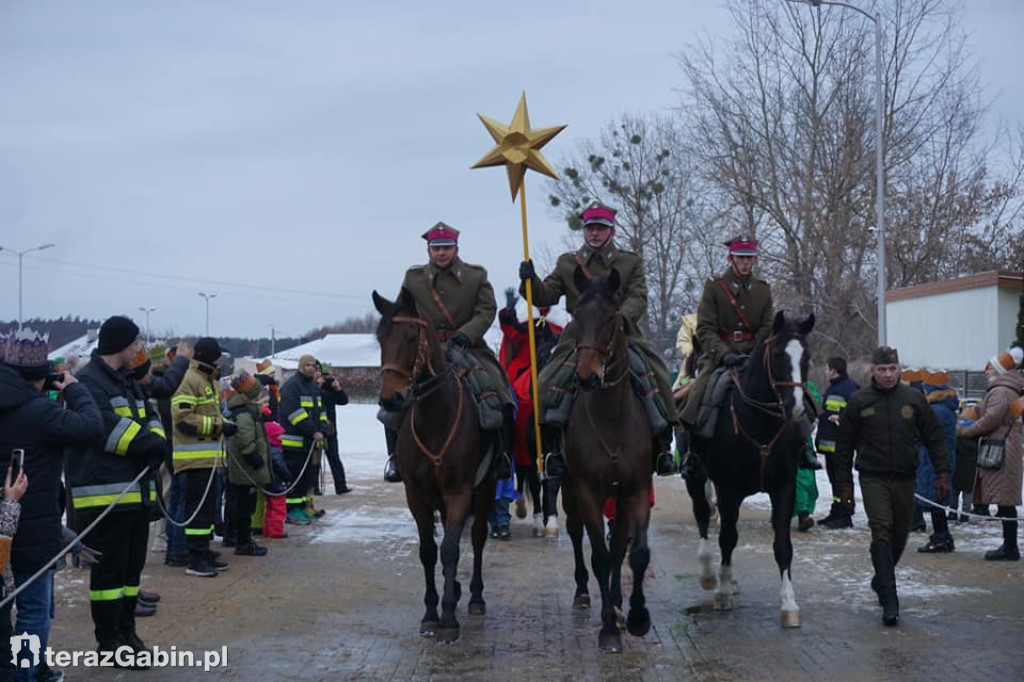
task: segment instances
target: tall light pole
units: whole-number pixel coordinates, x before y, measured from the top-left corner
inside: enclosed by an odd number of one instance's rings
[[[22,294],[23,270],[23,256],[34,251],[39,251],[54,247],[54,243],[48,243],[42,245],[21,251],[10,249],[9,250],[18,255],[19,262],[18,271],[18,326],[20,331],[22,326],[23,316]],[[5,247],[0,247],[1,251]]]
[[[873,22],[875,37],[875,62],[876,174],[876,227],[877,249],[877,304],[878,308],[877,337],[878,345],[886,345],[886,325],[885,302],[886,280],[884,202],[885,186],[883,160],[884,156],[883,123],[884,106],[882,76],[881,19],[879,12],[873,15],[857,6],[842,2],[826,0],[787,0],[817,7],[824,5],[843,7],[859,13]]]
[[[205,335],[209,336],[210,332],[209,319],[209,306],[210,300],[216,297],[218,295],[215,293],[209,294],[202,292],[198,292],[198,295],[204,298],[206,302],[206,331]]]
[[[154,307],[140,307],[139,310],[144,312],[146,321],[146,342],[148,347],[151,343],[150,332],[150,322],[149,317],[151,312],[158,310]]]

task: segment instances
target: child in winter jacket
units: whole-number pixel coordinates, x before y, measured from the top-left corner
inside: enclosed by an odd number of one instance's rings
[[[267,492],[263,528],[263,536],[269,538],[280,538],[287,537],[284,531],[284,523],[287,512],[284,493],[290,485],[290,472],[285,462],[280,438],[285,431],[281,425],[273,421],[269,421],[264,423],[271,455],[273,480],[266,488]]]

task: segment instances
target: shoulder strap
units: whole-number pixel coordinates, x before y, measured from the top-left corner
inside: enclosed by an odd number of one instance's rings
[[[730,291],[723,278],[718,280],[718,282],[725,293],[729,301],[740,321],[748,330],[751,333],[755,332],[747,317],[739,306],[735,298]]]
[[[453,332],[458,328],[454,321],[453,317],[443,302],[438,292],[435,287],[432,279],[425,269],[424,274],[427,279],[427,282],[434,300],[451,328]]]

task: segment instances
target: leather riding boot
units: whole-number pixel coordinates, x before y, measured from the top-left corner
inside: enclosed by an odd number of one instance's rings
[[[689,480],[695,476],[699,478],[701,474],[701,462],[699,456],[691,450],[684,453],[679,468],[680,476],[684,479]]]
[[[657,476],[670,476],[676,473],[677,470],[674,457],[671,452],[666,450],[659,453],[656,457],[654,469]]]
[[[513,474],[513,468],[509,456],[504,452],[495,452],[492,463],[492,471],[496,479],[502,480],[512,478]]]
[[[890,546],[885,544],[872,544],[870,549],[872,560],[875,570],[875,575],[871,582],[872,589],[876,591],[881,606],[883,610],[882,619],[884,626],[897,626],[899,619],[899,605],[895,577],[895,566]]]
[[[557,451],[546,454],[544,462],[544,476],[548,479],[558,479],[567,476],[567,467],[565,462],[563,452]]]
[[[502,480],[512,478],[514,469],[512,464],[513,446],[515,429],[514,418],[514,409],[512,405],[507,405],[502,408],[503,417],[502,426],[498,434],[498,447],[495,452],[492,470],[497,479]]]
[[[396,457],[394,454],[388,456],[384,474],[384,481],[393,483],[402,481],[398,468]]]
[[[806,446],[802,448],[802,454],[798,464],[799,468],[811,470],[818,470],[822,469],[822,465],[818,459],[812,447]]]

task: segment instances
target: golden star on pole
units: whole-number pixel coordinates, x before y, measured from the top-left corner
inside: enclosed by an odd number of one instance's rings
[[[477,168],[506,165],[513,202],[525,177],[526,168],[529,168],[558,180],[558,176],[539,150],[567,126],[564,125],[534,129],[530,128],[525,92],[524,92],[515,111],[512,122],[507,126],[479,113],[478,116],[496,143],[495,147],[471,168]]]

